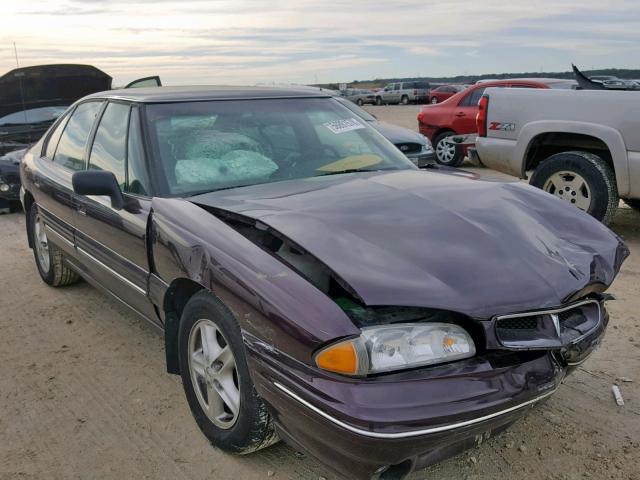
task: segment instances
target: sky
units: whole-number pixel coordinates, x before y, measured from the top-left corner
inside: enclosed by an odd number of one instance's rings
[[[539,71],[568,71],[572,62],[582,68],[640,68],[640,0],[450,0],[446,1],[406,0],[379,2],[368,0],[209,0],[205,1],[123,0],[0,0],[0,75],[17,66],[13,46],[15,41],[20,66],[54,63],[83,63],[95,65],[113,77],[115,86],[149,75],[160,75],[165,85],[194,84],[326,83],[378,78]]]

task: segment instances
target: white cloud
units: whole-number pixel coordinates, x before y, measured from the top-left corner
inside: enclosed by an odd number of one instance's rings
[[[542,51],[553,50],[566,65],[575,57],[605,62],[623,58],[621,52],[627,52],[631,63],[640,42],[638,23],[640,7],[636,1],[623,0],[603,5],[600,0],[540,0],[534,3],[523,0],[401,0],[375,5],[367,0],[286,0],[152,1],[96,0],[48,2],[25,0],[18,2],[1,0],[3,14],[0,18],[0,63],[7,69],[14,65],[12,42],[16,40],[23,65],[62,62],[80,62],[93,64],[111,74],[120,85],[136,77],[158,73],[175,83],[292,81],[341,80],[378,75],[392,70],[398,75],[424,70],[424,62],[429,59],[429,74],[457,74],[451,62],[463,56],[475,68],[482,68],[481,61],[492,57],[490,65],[509,71],[511,64],[521,64],[526,58],[495,55],[501,49],[520,47],[535,69]]]

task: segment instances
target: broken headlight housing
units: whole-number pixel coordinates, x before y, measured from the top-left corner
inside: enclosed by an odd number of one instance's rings
[[[325,370],[348,375],[361,376],[431,365],[473,357],[476,351],[474,343],[468,332],[456,324],[442,323],[405,323],[363,328],[360,336],[331,345],[320,351],[315,357],[316,365]]]

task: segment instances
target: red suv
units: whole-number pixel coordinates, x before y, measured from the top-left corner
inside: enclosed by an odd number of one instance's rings
[[[571,89],[575,83],[573,80],[553,79],[544,79],[512,79],[485,81],[475,84],[445,100],[441,103],[423,106],[418,116],[419,131],[431,140],[436,153],[436,161],[441,164],[451,166],[460,166],[466,154],[467,148],[442,141],[447,136],[469,134],[476,132],[476,125],[475,120],[478,109],[478,102],[486,88],[493,87],[528,88],[552,88]]]

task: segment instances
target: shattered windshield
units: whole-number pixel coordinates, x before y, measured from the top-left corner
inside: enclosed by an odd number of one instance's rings
[[[209,191],[297,178],[362,171],[414,169],[414,165],[392,145],[364,121],[333,99],[321,98],[303,99],[241,100],[154,104],[147,106],[146,114],[152,143],[163,170],[170,195],[186,196]]]

